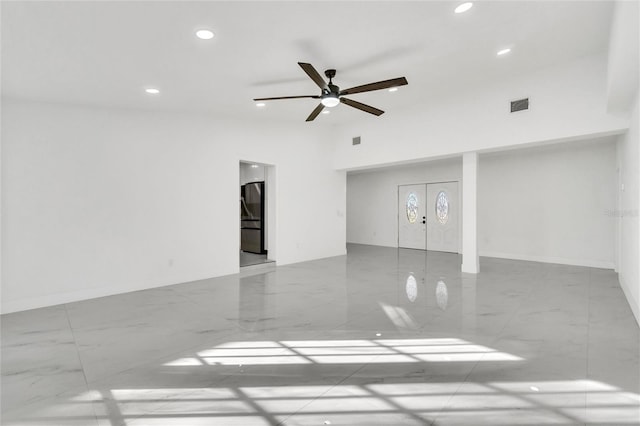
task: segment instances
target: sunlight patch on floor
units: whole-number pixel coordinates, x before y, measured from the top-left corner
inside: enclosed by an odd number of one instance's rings
[[[226,343],[199,352],[193,357],[182,358],[163,364],[167,366],[195,367],[205,365],[214,366],[284,364],[343,364],[368,363],[466,362],[495,361],[523,361],[521,357],[484,346],[471,343],[461,339],[434,338],[436,339],[406,339],[346,340],[237,342]]]
[[[419,424],[424,421],[460,424],[464,423],[501,425],[514,424],[540,425],[551,424],[565,425],[588,422],[604,422],[622,425],[636,424],[640,414],[640,395],[595,380],[560,380],[554,381],[408,383],[382,383],[365,385],[251,386],[208,388],[126,388],[103,391],[91,390],[68,399],[67,403],[32,413],[20,425],[76,424],[86,417],[85,411],[94,411],[106,422],[115,417],[128,426],[146,426],[206,425],[217,424],[251,426],[260,426],[291,418],[291,424],[339,424],[367,416],[375,424]]]

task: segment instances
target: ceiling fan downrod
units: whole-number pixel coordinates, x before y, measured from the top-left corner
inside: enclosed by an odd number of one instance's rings
[[[325,94],[336,94],[336,97],[339,93],[339,88],[338,86],[333,84],[332,82],[332,78],[334,78],[336,74],[336,70],[334,69],[327,69],[329,70],[325,70],[325,75],[329,80],[328,85],[327,83],[328,90],[326,90]]]

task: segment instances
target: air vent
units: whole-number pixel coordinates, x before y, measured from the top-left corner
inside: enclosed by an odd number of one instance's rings
[[[516,100],[511,102],[511,113],[519,111],[528,110],[529,108],[529,100],[530,99],[526,98],[524,99]]]
[[[361,137],[359,136],[357,137],[353,137],[352,141],[352,145],[359,145],[361,142]]]

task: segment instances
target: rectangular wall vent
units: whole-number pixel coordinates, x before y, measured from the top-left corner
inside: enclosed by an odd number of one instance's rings
[[[519,111],[528,110],[529,108],[529,98],[525,98],[525,99],[516,100],[511,102],[511,113]]]
[[[357,137],[353,137],[352,141],[352,145],[359,145],[361,142],[361,137],[359,136]]]

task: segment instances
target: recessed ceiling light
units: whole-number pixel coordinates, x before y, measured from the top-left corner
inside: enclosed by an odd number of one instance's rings
[[[261,102],[260,103],[256,103],[256,107],[257,107],[261,108],[266,106],[266,104]]]
[[[509,48],[504,48],[506,49],[499,50],[497,53],[498,56],[501,56],[506,54],[510,52],[512,50]]]
[[[149,94],[158,94],[160,93],[159,89],[155,88],[149,88],[145,89],[145,92]]]
[[[456,13],[463,13],[467,11],[471,8],[472,8],[473,4],[472,2],[465,2],[456,7],[454,11]]]
[[[530,388],[532,391],[539,392],[540,389],[538,387],[534,386],[530,386]]]
[[[390,92],[394,92],[398,91],[398,88],[397,87],[393,87],[387,90]]]
[[[206,29],[201,29],[196,31],[196,36],[201,39],[206,40],[212,39],[214,37],[214,33],[210,30]]]
[[[328,114],[332,111],[326,110],[325,110],[321,113],[324,114]]]
[[[252,163],[251,168],[257,168],[260,167],[256,164],[253,164]]]

